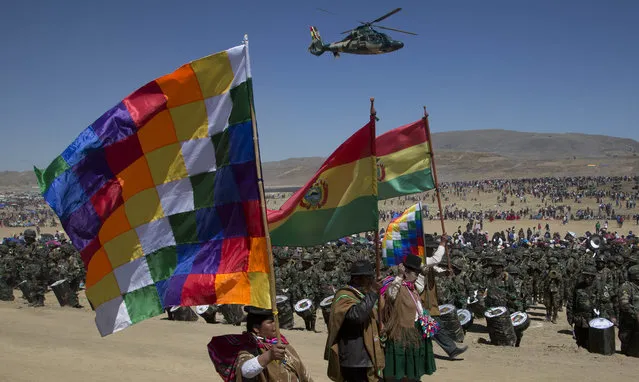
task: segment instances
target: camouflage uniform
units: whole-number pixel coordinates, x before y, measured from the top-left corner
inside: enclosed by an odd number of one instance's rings
[[[639,357],[639,264],[629,268],[628,273],[629,280],[622,284],[619,294],[620,295],[619,304],[620,313],[619,320],[619,330],[618,334],[621,344],[621,352],[629,356]]]
[[[528,297],[528,292],[525,285],[523,280],[519,277],[520,271],[518,267],[512,265],[505,269],[509,276],[513,278],[513,282],[515,286],[517,297],[521,303],[521,311],[526,311],[528,307],[527,299]]]
[[[600,291],[597,286],[595,279],[597,274],[596,268],[592,266],[586,266],[582,271],[583,279],[578,282],[575,286],[571,303],[567,307],[567,316],[569,324],[574,325],[574,333],[578,347],[589,348],[589,323],[595,316],[594,309],[599,310],[602,317],[607,318],[607,310],[603,309],[603,305],[600,296]]]
[[[521,302],[518,298],[516,289],[513,278],[508,275],[508,273],[501,271],[505,263],[502,258],[494,258],[491,263],[493,270],[492,276],[487,280],[486,285],[487,290],[485,299],[486,307],[488,308],[500,306],[504,306],[508,308],[510,312],[521,311],[522,309]]]
[[[602,306],[602,308],[606,310],[609,317],[614,321],[616,320],[615,309],[615,304],[617,297],[617,289],[613,287],[614,282],[611,271],[607,268],[605,268],[605,258],[601,255],[597,255],[596,262],[597,273],[595,282],[596,282],[600,297]]]
[[[44,306],[45,294],[47,290],[48,282],[48,273],[41,253],[38,252],[35,244],[29,244],[24,248],[22,256],[20,257],[18,261],[22,261],[22,267],[19,272],[20,279],[26,282],[26,298],[30,305],[35,307]]]
[[[556,324],[558,310],[561,305],[561,292],[563,289],[563,281],[560,269],[558,269],[558,261],[555,257],[549,259],[550,268],[545,276],[544,283],[544,304],[546,308],[546,320]]]

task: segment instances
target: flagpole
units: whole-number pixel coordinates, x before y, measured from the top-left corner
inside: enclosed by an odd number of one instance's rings
[[[374,194],[378,196],[377,173],[377,165],[376,142],[376,111],[374,107],[374,97],[370,97],[370,121],[372,130],[372,138],[371,147],[373,155],[375,155],[375,160],[373,164],[373,176]],[[379,225],[379,207],[377,202],[375,207],[378,211],[378,215],[376,220],[374,237],[375,245],[376,271],[376,279],[379,280],[381,276],[381,253],[380,248]],[[381,294],[381,290],[378,290],[378,330],[380,334],[382,330],[382,313]]]
[[[271,240],[268,228],[268,224],[266,204],[264,187],[260,151],[258,133],[254,105],[252,94],[249,97],[251,118],[253,133],[253,137],[259,194],[261,211],[262,225],[265,233],[266,245],[269,263],[269,279],[271,306],[274,318],[277,341],[280,342],[281,338],[279,320],[276,302],[276,291],[274,265],[274,259],[272,249]],[[248,49],[248,35],[244,35],[243,43],[246,47],[245,51],[246,57],[247,72],[249,78],[251,77],[250,68],[250,63]]]
[[[376,111],[374,107],[374,97],[370,97],[370,120],[372,132],[371,150],[376,159],[377,158],[376,153]],[[378,280],[381,275],[381,259],[380,254],[379,231],[379,215],[376,221],[376,227],[374,236],[375,244],[376,268],[376,276]],[[373,174],[374,178],[373,185],[374,183],[374,192],[376,196],[378,192],[377,187],[377,163],[375,159],[374,166],[374,170]],[[376,206],[377,210],[378,208],[377,204]]]
[[[426,106],[423,106],[424,112],[423,119],[426,131],[427,139],[429,143],[429,153],[431,160],[431,164],[435,186],[436,193],[438,204],[441,225],[442,231],[442,236],[446,231],[445,229],[443,212],[441,201],[439,185],[437,175],[435,162],[435,158],[431,136],[428,118],[429,114],[427,113]],[[450,256],[447,245],[445,247],[445,251],[447,256],[448,266],[449,271],[452,271]]]

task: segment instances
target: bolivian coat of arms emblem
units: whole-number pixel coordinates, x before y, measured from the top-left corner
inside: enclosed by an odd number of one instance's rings
[[[319,178],[308,190],[303,197],[300,203],[301,207],[308,209],[318,209],[325,205],[327,201],[328,195],[328,185],[326,181]]]

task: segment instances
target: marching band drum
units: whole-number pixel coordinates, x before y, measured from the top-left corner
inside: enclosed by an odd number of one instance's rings
[[[218,306],[216,305],[200,305],[195,307],[195,310],[197,314],[203,318],[206,322],[210,324],[217,323],[216,316],[216,315],[218,311]]]
[[[518,311],[511,314],[510,317],[515,331],[523,332],[524,331],[529,327],[530,323],[530,319],[527,313],[525,312]]]
[[[311,319],[312,315],[312,313],[315,308],[313,305],[313,302],[309,299],[302,299],[295,304],[294,309],[297,314],[306,321],[306,320]]]
[[[285,329],[292,329],[294,325],[294,317],[293,312],[288,296],[282,295],[276,295],[276,304],[278,312],[280,328]]]
[[[511,318],[506,307],[492,307],[485,311],[484,316],[486,317],[487,327],[491,343],[500,346],[513,346],[516,344],[517,338]]]
[[[324,298],[320,303],[320,308],[321,308],[324,321],[328,327],[330,317],[330,313],[333,300],[333,296],[331,296]]]
[[[599,317],[591,320],[589,323],[589,332],[588,336],[589,346],[589,352],[605,355],[611,355],[615,353],[615,337],[614,324],[610,321],[604,318]]]
[[[456,307],[451,304],[439,305],[440,317],[440,321],[442,328],[449,332],[456,342],[463,342],[464,338],[464,331],[461,324],[458,316]]]
[[[461,326],[465,333],[472,325],[474,320],[472,319],[474,318],[472,313],[468,310],[464,309],[460,309],[457,311],[457,315]]]

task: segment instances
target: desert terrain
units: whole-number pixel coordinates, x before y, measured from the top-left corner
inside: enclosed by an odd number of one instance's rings
[[[94,314],[89,308],[82,292],[81,299],[86,307],[82,309],[60,308],[53,293],[48,293],[44,308],[29,308],[20,297],[20,292],[16,290],[15,302],[0,302],[0,313],[3,323],[0,327],[1,355],[0,381],[15,382],[50,381],[65,381],[70,382],[153,381],[198,380],[221,381],[209,358],[206,346],[212,336],[242,332],[242,327],[223,324],[208,324],[201,318],[196,322],[167,321],[166,316],[151,319],[104,338],[100,336],[93,322]],[[442,349],[435,345],[437,373],[421,380],[452,381],[605,381],[636,381],[639,370],[639,360],[619,354],[606,356],[589,353],[575,345],[563,312],[556,324],[543,321],[543,308],[537,307],[530,311],[531,325],[525,332],[520,348],[494,346],[489,344],[484,319],[475,320],[464,340],[470,349],[457,360],[447,360]],[[303,331],[303,321],[298,317],[294,318],[296,329],[282,331],[302,357],[315,381],[328,381],[323,353],[326,337],[326,327],[318,311],[317,333]]]

